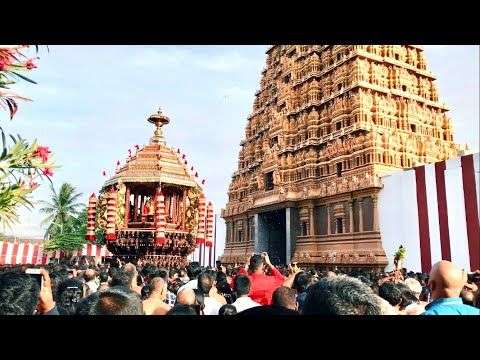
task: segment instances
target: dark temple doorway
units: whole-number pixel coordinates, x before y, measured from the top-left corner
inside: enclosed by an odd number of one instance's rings
[[[286,264],[286,214],[285,209],[276,210],[259,214],[261,226],[260,229],[260,250],[268,252],[271,261],[273,265]]]

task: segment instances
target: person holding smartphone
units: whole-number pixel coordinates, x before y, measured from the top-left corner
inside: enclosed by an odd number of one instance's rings
[[[26,273],[6,272],[0,275],[0,293],[3,295],[0,301],[0,315],[32,315],[36,314],[47,315],[57,315],[59,314],[54,301],[51,286],[51,281],[48,272],[43,269],[27,269]]]
[[[251,282],[250,294],[249,295],[252,300],[262,305],[271,305],[273,292],[279,287],[283,285],[285,278],[271,262],[267,253],[264,252],[260,254],[253,254],[249,260],[249,263],[245,265],[245,269],[240,269],[239,274],[248,276]],[[265,274],[267,269],[272,274],[270,275]]]

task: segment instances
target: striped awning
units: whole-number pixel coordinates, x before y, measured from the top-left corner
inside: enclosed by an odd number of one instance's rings
[[[0,243],[0,265],[21,265],[26,264],[39,265],[43,265],[47,264],[50,258],[63,258],[67,255],[62,251],[48,252],[44,252],[41,243],[19,242],[9,242],[5,240]],[[105,246],[90,244],[85,244],[83,248],[74,252],[73,256],[111,257],[112,255]]]

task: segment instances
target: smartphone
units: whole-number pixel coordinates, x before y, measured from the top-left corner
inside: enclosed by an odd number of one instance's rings
[[[40,269],[28,268],[30,269],[26,269],[25,273],[33,278],[38,284],[40,288],[42,288],[43,282],[43,277]]]
[[[64,295],[63,295],[65,303],[69,305],[78,303],[82,298],[83,296],[83,290],[80,288],[76,286],[70,286],[64,291]]]

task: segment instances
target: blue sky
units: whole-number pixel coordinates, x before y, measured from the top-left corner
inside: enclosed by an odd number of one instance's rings
[[[53,178],[56,188],[63,182],[71,182],[82,194],[84,203],[90,193],[98,191],[105,179],[101,174],[104,169],[112,173],[117,160],[124,162],[129,148],[147,143],[154,129],[145,119],[160,106],[172,121],[165,129],[166,141],[175,148],[180,147],[187,156],[187,161],[199,171],[200,178],[207,178],[205,190],[208,198],[213,201],[217,212],[225,205],[230,177],[236,167],[240,141],[243,137],[247,117],[251,111],[255,92],[259,88],[260,74],[265,64],[265,46],[51,46],[48,53],[44,47],[40,51],[39,68],[29,74],[39,85],[20,83],[13,89],[35,101],[20,104],[20,109],[13,121],[7,121],[7,113],[1,114],[2,124],[7,133],[19,133],[24,137],[49,146],[54,153],[56,163],[60,165]],[[479,115],[479,48],[475,46],[442,46],[425,46],[429,69],[437,76],[441,99],[451,108],[450,115],[454,121],[456,142],[469,144],[474,151],[478,151]],[[41,215],[36,211],[21,210],[21,224],[6,232],[19,236],[40,237],[44,231],[40,226]],[[35,192],[34,200],[49,199],[49,191],[46,183]],[[219,249],[224,247],[224,225],[221,219],[218,224],[217,237]]]

